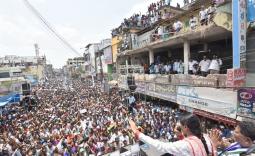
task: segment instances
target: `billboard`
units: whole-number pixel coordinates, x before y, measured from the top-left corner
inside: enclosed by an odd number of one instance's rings
[[[253,88],[246,88],[242,89],[239,89],[238,92],[238,110],[237,114],[240,116],[251,118],[255,118],[255,89]]]
[[[181,86],[177,86],[177,103],[184,106],[191,107],[195,109],[201,110],[212,113],[224,116],[229,118],[236,119],[237,107],[237,92],[231,90],[221,89],[202,87]]]
[[[246,69],[239,68],[237,69],[228,69],[227,72],[227,79],[226,86],[229,87],[241,87],[245,85],[246,81]]]

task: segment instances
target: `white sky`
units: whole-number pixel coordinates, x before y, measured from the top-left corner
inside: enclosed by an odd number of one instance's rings
[[[157,0],[103,0],[99,1],[93,0],[28,0],[42,15],[74,48],[82,54],[85,49],[80,49],[90,43],[94,43],[99,42],[103,39],[110,38],[112,29],[119,26],[124,18],[132,15],[132,14],[146,11],[149,4],[153,2],[157,2]],[[51,34],[49,32],[46,28],[24,4],[23,0],[0,0],[0,57],[8,55],[30,56],[35,55],[33,43],[38,43],[40,48],[40,53],[41,55],[45,54],[48,60],[48,63],[52,63],[56,67],[62,67],[66,62],[67,58],[75,57],[76,55]],[[181,5],[183,0],[172,0],[172,5],[175,6],[178,1]]]

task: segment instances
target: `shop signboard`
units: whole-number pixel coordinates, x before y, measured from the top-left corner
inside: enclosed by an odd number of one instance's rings
[[[238,92],[238,109],[237,114],[240,116],[251,118],[255,118],[255,89],[253,88],[246,88],[242,89],[239,89]]]
[[[181,105],[191,107],[199,110],[203,110],[209,112],[227,117],[234,119],[236,119],[237,107],[237,92],[231,90],[221,89],[202,87],[181,86],[177,86],[177,103]]]
[[[135,83],[137,87],[136,90],[136,92],[143,93],[145,92],[145,82],[141,81],[136,81],[136,83]]]
[[[113,60],[112,62],[112,53],[111,46],[110,46],[104,49],[104,60],[105,64],[112,64]]]
[[[150,96],[162,99],[173,102],[176,102],[176,86],[169,84],[157,83],[147,82],[146,85],[145,90],[145,94]]]
[[[246,81],[246,69],[240,68],[236,69],[228,69],[227,72],[227,79],[226,86],[229,87],[241,87],[245,85]]]

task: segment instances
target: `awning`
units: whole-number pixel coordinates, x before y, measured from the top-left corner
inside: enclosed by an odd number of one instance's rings
[[[20,94],[12,93],[10,94],[9,94],[5,96],[0,97],[0,107],[2,107],[10,103],[13,103],[21,101],[20,100]]]
[[[215,114],[200,110],[196,109],[193,109],[193,113],[197,115],[212,119],[213,120],[220,122],[221,122],[232,125],[236,126],[237,122],[236,120],[223,116]]]

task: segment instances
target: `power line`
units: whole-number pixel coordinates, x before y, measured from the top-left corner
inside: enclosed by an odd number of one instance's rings
[[[74,53],[79,56],[83,56],[76,50],[75,51],[75,47],[74,49],[73,46],[64,39],[54,28],[35,8],[36,7],[34,7],[30,4],[28,0],[23,0],[23,1],[28,8],[29,9],[33,12],[36,17],[47,27],[49,31],[53,34],[67,47]]]

